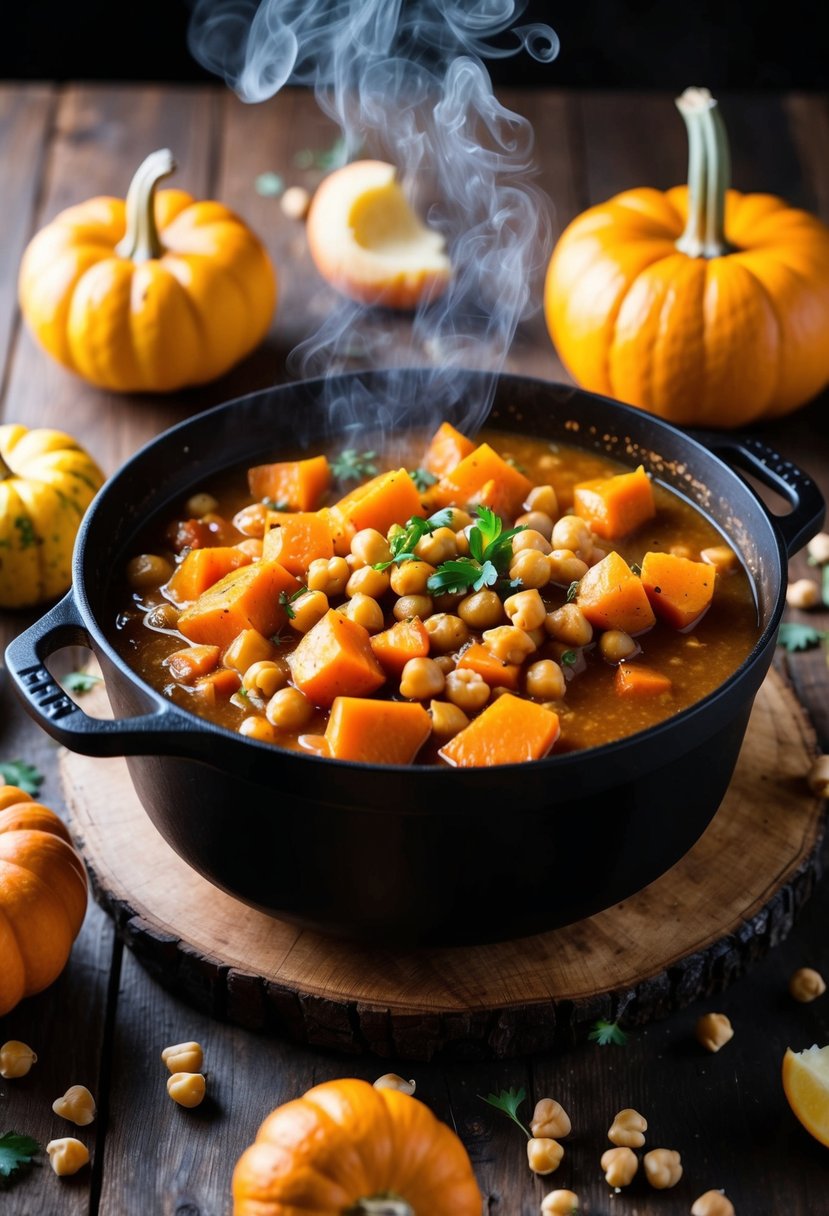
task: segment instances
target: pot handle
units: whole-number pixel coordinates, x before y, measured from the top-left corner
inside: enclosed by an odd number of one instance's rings
[[[170,702],[155,694],[150,694],[157,708],[149,714],[119,720],[101,719],[88,716],[59,686],[45,665],[45,660],[60,648],[76,645],[91,648],[89,635],[70,591],[62,600],[9,644],[5,655],[6,665],[25,707],[41,728],[61,744],[73,751],[97,757],[156,754],[183,754],[192,732]]]
[[[820,489],[807,474],[772,448],[753,436],[741,437],[724,435],[719,432],[691,432],[699,441],[727,463],[754,476],[765,485],[778,493],[791,504],[791,512],[785,515],[778,515],[766,508],[782,537],[788,556],[793,556],[820,528],[824,519],[826,506]]]

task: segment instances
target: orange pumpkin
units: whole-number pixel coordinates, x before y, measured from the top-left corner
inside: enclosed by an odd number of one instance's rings
[[[205,382],[221,375],[256,346],[267,332],[275,304],[275,277],[269,258],[260,241],[237,216],[216,201],[197,201],[181,190],[155,192],[158,182],[176,168],[170,151],[165,149],[151,154],[136,171],[126,200],[99,196],[62,212],[33,238],[24,254],[19,277],[19,294],[22,313],[42,347],[63,365],[98,386],[117,391],[166,391]]]
[[[239,1159],[233,1177],[234,1216],[345,1216],[369,1216],[481,1216],[482,1200],[468,1157],[458,1137],[416,1099],[393,1089],[376,1089],[362,1080],[344,1079],[323,1083],[271,1113],[260,1128],[255,1142]]]
[[[66,827],[52,811],[35,801],[15,786],[0,786],[0,1017],[11,1010],[23,999],[46,988],[61,974],[84,918],[87,904],[87,882],[83,863],[73,847]]]
[[[647,188],[628,190],[578,216],[563,233],[551,258],[545,286],[545,310],[549,332],[566,367],[580,385],[654,412],[676,423],[734,428],[762,417],[782,415],[805,403],[829,382],[829,228],[813,216],[771,195],[728,191],[729,157],[724,126],[716,102],[705,89],[688,89],[677,102],[690,136],[689,183],[663,192]]]

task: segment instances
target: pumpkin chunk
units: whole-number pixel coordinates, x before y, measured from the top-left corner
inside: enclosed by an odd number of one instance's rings
[[[298,581],[276,561],[262,561],[231,572],[212,587],[178,617],[177,627],[190,641],[217,645],[224,651],[244,629],[255,629],[266,638],[275,634],[287,622],[287,613],[279,596],[288,597],[299,589]]]
[[[189,683],[213,670],[218,663],[220,652],[219,647],[215,645],[195,645],[176,652],[170,655],[166,661],[167,666],[176,680],[183,683]]]
[[[169,598],[180,604],[192,602],[229,573],[251,563],[250,555],[235,547],[216,546],[192,549],[179,565],[166,585],[165,592]]]
[[[513,518],[518,514],[532,487],[532,482],[516,468],[503,459],[489,444],[483,442],[441,479],[435,489],[437,501],[441,507],[455,505],[462,507],[469,505],[485,505],[504,517]]]
[[[385,535],[392,524],[404,524],[421,509],[421,499],[417,488],[404,467],[379,475],[346,495],[330,508],[328,515],[334,538],[335,551],[340,555],[348,553],[352,537],[362,529],[373,528]]]
[[[612,550],[605,558],[589,569],[579,582],[576,603],[590,623],[596,628],[621,630],[633,636],[652,628],[655,623],[655,617],[642,583],[619,554]]]
[[[223,668],[208,675],[199,678],[194,685],[194,692],[206,702],[211,707],[216,705],[218,701],[229,699],[239,688],[241,684],[241,678],[237,672],[228,668]]]
[[[280,514],[273,527],[265,534],[263,542],[263,559],[277,561],[293,574],[299,576],[304,576],[312,560],[329,559],[333,556],[333,542],[326,516],[312,512],[298,512],[293,514]]]
[[[617,668],[614,680],[614,691],[619,696],[636,698],[657,696],[672,692],[672,683],[670,679],[653,669],[644,665],[621,662]]]
[[[404,702],[376,701],[358,697],[338,696],[333,703],[325,734],[330,756],[338,759],[377,764],[410,764],[431,733],[431,720],[426,710],[419,704]]]
[[[634,531],[644,523],[655,516],[656,511],[650,479],[641,464],[635,471],[615,476],[608,479],[596,479],[577,484],[574,488],[574,512],[589,523],[594,534],[606,539],[622,537]]]
[[[716,567],[705,562],[698,562],[667,553],[651,552],[645,555],[642,565],[642,585],[656,614],[677,629],[686,629],[700,619],[712,602],[717,574]]]
[[[467,668],[477,672],[490,688],[504,687],[516,692],[519,682],[520,666],[508,663],[498,658],[482,643],[473,643],[463,651],[456,665],[458,669]]]
[[[399,678],[405,665],[410,659],[429,656],[430,638],[425,626],[418,616],[396,622],[389,628],[371,637],[370,642],[373,651],[381,666],[388,675]]]
[[[248,470],[248,481],[251,494],[261,500],[268,499],[293,511],[313,511],[331,484],[331,472],[327,457],[317,456],[308,459],[276,463],[254,467]]]
[[[304,636],[288,659],[294,683],[316,706],[330,706],[338,696],[365,697],[385,683],[385,675],[372,649],[368,630],[332,608]]]
[[[462,767],[488,766],[515,763],[541,758],[547,754],[557,739],[560,731],[558,715],[536,703],[505,693],[492,702],[481,714],[440,749],[439,755],[453,766]]]
[[[432,437],[423,460],[423,467],[440,479],[459,465],[461,461],[475,450],[474,442],[461,433],[449,423],[444,421]]]

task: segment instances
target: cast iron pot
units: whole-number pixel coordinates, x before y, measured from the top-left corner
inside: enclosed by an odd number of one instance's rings
[[[152,518],[167,519],[194,488],[209,489],[212,474],[302,448],[316,452],[326,435],[343,431],[340,446],[357,446],[348,401],[371,423],[399,424],[400,403],[421,392],[417,372],[397,371],[297,383],[269,389],[215,408],[167,431],[139,452],[103,488],[86,516],[75,548],[72,592],[9,647],[6,661],[29,711],[46,731],[71,750],[95,756],[125,755],[138,795],[156,827],[183,859],[224,890],[270,913],[325,932],[393,943],[476,942],[543,931],[609,907],[654,880],[686,853],[714,816],[732,776],[754,698],[770,664],[785,596],[787,560],[819,527],[825,510],[819,491],[806,476],[755,439],[711,436],[712,449],[650,415],[582,391],[519,377],[501,376],[487,425],[607,451],[630,464],[642,462],[654,476],[694,500],[724,531],[754,578],[761,626],[757,645],[739,669],[712,695],[656,727],[606,746],[526,764],[480,769],[375,766],[334,761],[261,744],[200,719],[164,699],[133,673],[114,648],[116,574],[135,551],[135,536]],[[56,649],[71,644],[91,645],[101,665],[116,721],[91,719],[58,688],[44,664]],[[774,517],[729,463],[742,467],[790,501],[791,514]],[[453,415],[461,420],[463,401],[485,400],[488,378],[470,372]],[[325,423],[333,392],[339,423]]]

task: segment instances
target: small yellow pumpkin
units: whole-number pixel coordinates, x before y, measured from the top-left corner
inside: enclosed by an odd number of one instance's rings
[[[166,391],[215,379],[250,352],[265,336],[277,299],[274,270],[262,243],[239,218],[217,201],[197,201],[181,190],[156,191],[157,183],[175,170],[172,153],[167,148],[149,155],[134,175],[126,200],[99,196],[63,211],[34,237],[25,251],[19,277],[19,300],[24,317],[41,346],[59,362],[97,386],[123,392]]]
[[[787,413],[814,397],[829,381],[829,228],[817,218],[769,194],[744,194],[728,189],[729,157],[724,126],[716,102],[706,89],[688,89],[677,102],[689,134],[689,183],[664,192],[646,187],[628,190],[578,216],[562,234],[550,261],[545,288],[545,310],[549,332],[565,366],[580,385],[640,407],[680,424],[731,427]]]
[[[36,802],[17,787],[2,785],[0,789],[0,1017],[10,1011],[25,997],[36,994],[50,985],[61,974],[84,918],[87,905],[87,881],[83,863],[73,847],[66,827],[50,809]]]
[[[105,478],[94,461],[68,434],[50,429],[28,429],[18,424],[0,425],[0,608],[19,608],[50,600],[65,592],[71,584],[71,564],[74,542],[83,515]]]

